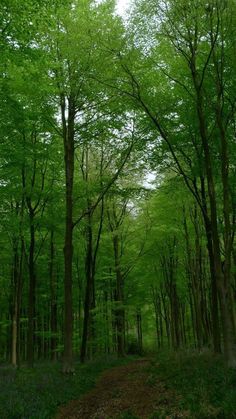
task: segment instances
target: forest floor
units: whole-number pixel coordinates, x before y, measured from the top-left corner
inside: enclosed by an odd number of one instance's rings
[[[196,355],[179,354],[175,356],[162,355],[159,359],[139,359],[122,366],[117,366],[107,371],[103,372],[95,387],[79,400],[74,400],[59,409],[56,419],[155,419],[194,418],[205,419],[209,418],[230,419],[236,418],[236,371],[225,369],[221,359],[208,354]]]
[[[170,417],[189,417],[189,412],[178,412],[177,396],[174,391],[167,389],[164,382],[159,380],[154,383],[150,379],[150,360],[146,359],[139,359],[127,365],[115,367],[110,370],[103,373],[95,388],[78,401],[73,401],[66,406],[61,408],[56,419],[84,419],[139,418],[148,419],[156,412],[162,413],[168,411]]]
[[[7,419],[109,419],[146,419],[171,419],[184,418],[205,419],[209,418],[228,419],[236,419],[236,371],[225,367],[222,356],[214,356],[209,352],[183,351],[172,353],[166,350],[145,358],[130,356],[123,359],[103,358],[88,362],[82,365],[77,360],[74,375],[63,375],[61,362],[54,363],[45,361],[36,363],[32,370],[23,365],[20,369],[15,369],[8,365],[0,365],[0,419]]]

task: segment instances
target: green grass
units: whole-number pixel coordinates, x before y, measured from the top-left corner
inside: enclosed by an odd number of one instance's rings
[[[176,398],[177,402],[177,411],[189,411],[189,418],[205,419],[209,418],[228,419],[232,419],[236,418],[236,370],[226,368],[221,357],[214,356],[210,353],[197,354],[181,353],[176,355],[167,353],[161,355],[151,366],[149,379],[150,385],[154,384],[157,380],[163,381],[167,390],[174,390],[179,397]],[[165,412],[160,416],[158,413],[152,417],[166,417]]]
[[[129,362],[134,358],[128,357],[123,360],[109,359],[111,360],[102,360],[94,362],[90,362],[84,365],[77,363],[76,366],[75,375],[64,375],[61,371],[61,365],[58,363],[54,364],[48,363],[38,363],[32,370],[24,367],[18,370],[10,367],[0,367],[0,419],[46,419],[53,418],[59,406],[67,403],[71,400],[80,398],[80,396],[91,389],[95,384],[99,375],[106,369]]]

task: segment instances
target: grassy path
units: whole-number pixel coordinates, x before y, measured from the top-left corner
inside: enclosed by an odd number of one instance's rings
[[[150,360],[146,359],[141,359],[132,362],[127,365],[115,367],[103,373],[95,388],[77,401],[76,400],[61,408],[56,418],[59,419],[86,419],[141,418],[146,419],[150,418],[169,417],[161,413],[168,410],[170,418],[190,417],[187,412],[179,412],[177,407],[178,403],[178,397],[173,390],[167,389],[164,383],[161,380],[153,382],[150,372]]]

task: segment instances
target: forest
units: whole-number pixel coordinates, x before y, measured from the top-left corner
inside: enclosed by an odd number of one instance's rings
[[[132,0],[123,15],[118,14],[116,0],[1,0],[0,9],[0,363],[0,418],[125,418],[236,418],[236,78],[236,0]],[[117,397],[123,390],[116,387],[121,375],[123,380],[136,376],[137,380],[125,382],[131,393],[120,397],[120,408],[98,406],[94,388],[105,397]],[[81,399],[77,407],[66,407],[74,399]],[[132,400],[131,406],[124,404],[122,397]],[[146,397],[145,406],[140,403]]]

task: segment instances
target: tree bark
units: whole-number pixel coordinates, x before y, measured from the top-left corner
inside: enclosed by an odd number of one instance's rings
[[[87,238],[87,245],[85,265],[86,277],[86,287],[85,294],[84,311],[84,315],[83,330],[81,348],[80,359],[82,363],[84,363],[86,356],[87,344],[89,328],[90,313],[91,305],[93,297],[94,283],[93,285],[94,280],[93,271],[92,266],[93,268],[93,248],[92,250],[93,242],[92,232],[91,217],[90,213],[87,218],[86,234]]]
[[[68,373],[74,372],[73,361],[73,310],[72,287],[72,274],[73,252],[73,195],[74,173],[74,134],[75,112],[75,105],[74,100],[71,96],[68,100],[68,120],[66,120],[66,101],[63,95],[61,97],[61,110],[63,131],[64,151],[65,174],[66,188],[66,214],[65,227],[64,250],[64,297],[65,301],[64,314],[64,347],[63,368],[63,372]]]
[[[13,284],[14,288],[13,293],[13,307],[12,330],[12,345],[11,358],[12,356],[11,362],[13,366],[19,365],[20,361],[19,353],[20,333],[20,314],[22,294],[22,274],[23,252],[23,243],[21,240],[17,240],[17,241],[14,245],[13,251],[14,255],[13,260]],[[21,241],[20,251],[20,255],[18,247]]]
[[[52,337],[51,335],[50,344],[50,348],[51,358],[54,362],[57,358],[56,348],[57,346],[57,336],[56,338],[57,330],[57,305],[56,288],[57,284],[56,283],[56,279],[54,263],[55,253],[54,236],[54,232],[55,231],[51,230],[50,245],[50,259],[49,266],[50,288],[50,326]]]
[[[137,333],[138,345],[139,355],[142,355],[143,351],[143,339],[142,322],[142,316],[141,309],[137,309],[136,315],[137,329]]]
[[[230,310],[231,306],[231,302],[229,296],[229,260],[227,259],[225,272],[223,274],[222,269],[219,234],[218,230],[217,211],[215,187],[212,169],[211,157],[210,152],[202,106],[202,99],[201,92],[197,83],[196,78],[195,71],[193,71],[193,76],[197,97],[197,110],[199,122],[199,128],[204,152],[205,164],[208,187],[208,192],[210,204],[211,220],[211,229],[213,248],[214,264],[217,286],[220,298],[220,304],[223,332],[224,351],[227,363],[231,366],[236,367],[236,354],[234,340],[235,336],[234,332],[234,328],[232,324],[232,319]],[[229,257],[227,251],[227,258]]]
[[[124,283],[120,265],[120,256],[119,243],[119,239],[118,235],[114,234],[113,239],[113,243],[115,263],[116,283],[116,288],[115,299],[116,303],[115,314],[117,334],[117,352],[119,357],[125,357],[125,312],[123,307],[124,301],[124,289],[123,291]]]
[[[29,367],[33,367],[34,361],[34,355],[35,337],[34,332],[35,334],[35,316],[36,312],[35,308],[36,294],[36,280],[35,263],[34,259],[35,255],[35,234],[34,217],[34,213],[31,209],[30,214],[30,238],[29,261],[29,284],[28,307],[28,325],[27,348],[27,362]]]

